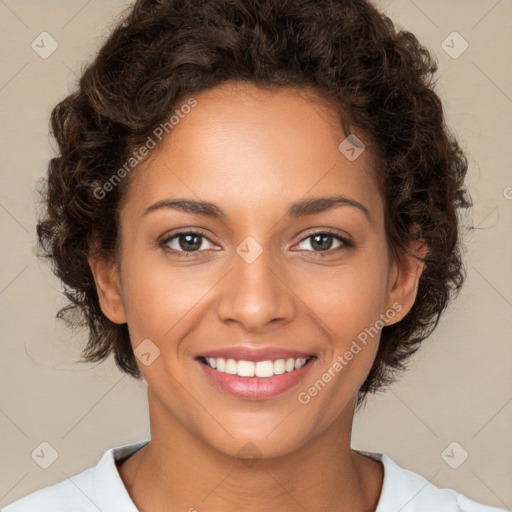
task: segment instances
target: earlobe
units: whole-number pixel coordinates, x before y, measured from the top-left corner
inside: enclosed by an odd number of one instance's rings
[[[119,324],[127,323],[122,297],[122,293],[118,270],[115,264],[102,258],[94,257],[89,257],[88,261],[94,278],[100,305],[103,313],[113,322]]]
[[[398,303],[401,307],[400,313],[394,317],[394,321],[389,323],[390,325],[399,321],[409,312],[413,305],[417,295],[419,280],[424,268],[424,262],[415,258],[414,255],[424,258],[428,249],[424,239],[410,241],[409,247],[412,254],[401,254],[399,260],[394,264],[395,270],[390,283],[389,294],[391,304]]]

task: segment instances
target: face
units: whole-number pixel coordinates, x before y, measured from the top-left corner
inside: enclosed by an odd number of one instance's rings
[[[290,89],[268,91],[243,85],[218,87],[195,96],[197,103],[178,123],[146,164],[135,170],[121,212],[120,274],[108,274],[101,262],[91,261],[104,313],[114,322],[127,322],[133,347],[143,358],[137,361],[148,386],[154,416],[161,425],[178,425],[204,443],[233,456],[250,440],[266,457],[288,454],[352,417],[355,397],[374,361],[383,323],[391,324],[403,317],[412,305],[419,275],[413,267],[402,267],[389,258],[384,229],[384,204],[374,177],[370,145],[353,160],[353,152],[339,149],[346,136],[334,117],[319,100]],[[317,201],[337,197],[339,201]],[[364,142],[364,134],[355,133]]]

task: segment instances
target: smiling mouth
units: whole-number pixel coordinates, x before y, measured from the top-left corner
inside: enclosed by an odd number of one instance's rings
[[[297,358],[279,359],[260,361],[251,361],[232,359],[225,359],[222,357],[207,357],[199,356],[198,359],[204,364],[220,373],[226,373],[240,377],[248,377],[267,378],[286,373],[290,373],[303,367],[311,359],[315,356]]]
[[[231,358],[199,356],[195,358],[203,372],[210,382],[230,395],[247,400],[267,400],[275,397],[296,386],[306,376],[317,357],[312,355],[307,357],[293,358],[266,359],[261,361],[249,361],[245,359],[235,359]]]
[[[219,373],[226,373],[232,375],[237,375],[238,377],[255,378],[268,378],[287,373],[292,373],[307,364],[309,360],[315,358],[315,356],[306,357],[256,361],[252,361],[220,358],[198,356],[198,360],[205,365]]]

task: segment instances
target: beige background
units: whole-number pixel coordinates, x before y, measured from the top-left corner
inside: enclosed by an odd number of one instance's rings
[[[386,453],[399,464],[423,475],[437,486],[452,487],[478,501],[506,508],[512,507],[512,349],[512,159],[510,150],[512,129],[512,33],[510,29],[511,0],[383,0],[378,3],[400,25],[410,30],[437,55],[440,68],[437,90],[444,101],[448,123],[458,135],[470,159],[469,180],[475,206],[467,218],[478,229],[466,232],[468,279],[458,299],[448,311],[435,332],[412,361],[409,372],[390,391],[372,399],[356,419],[352,443],[355,448]],[[51,150],[47,124],[51,108],[70,91],[83,62],[92,57],[108,32],[108,28],[129,2],[89,0],[29,1],[0,0],[1,65],[0,69],[1,149],[0,225],[1,229],[0,306],[2,336],[0,422],[1,433],[0,505],[5,505],[27,493],[62,480],[92,466],[107,448],[148,438],[149,433],[145,386],[119,373],[111,360],[98,366],[75,364],[85,335],[69,332],[54,316],[63,300],[59,284],[44,264],[35,259],[36,181],[44,174]],[[440,43],[455,30],[470,44],[467,50],[455,60],[444,51]],[[44,440],[58,452],[58,459],[47,469],[39,468],[30,455]],[[43,31],[50,33],[60,46],[45,60],[31,48],[31,42]],[[457,458],[464,448],[470,456],[458,469],[452,469],[440,455],[453,440],[459,444],[454,453]]]

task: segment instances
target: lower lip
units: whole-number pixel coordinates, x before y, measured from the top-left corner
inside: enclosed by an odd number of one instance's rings
[[[292,371],[266,378],[250,377],[241,377],[239,376],[217,371],[199,360],[196,360],[204,374],[217,386],[230,395],[248,400],[265,400],[273,398],[297,385],[304,377],[316,359],[312,357],[300,368]]]

